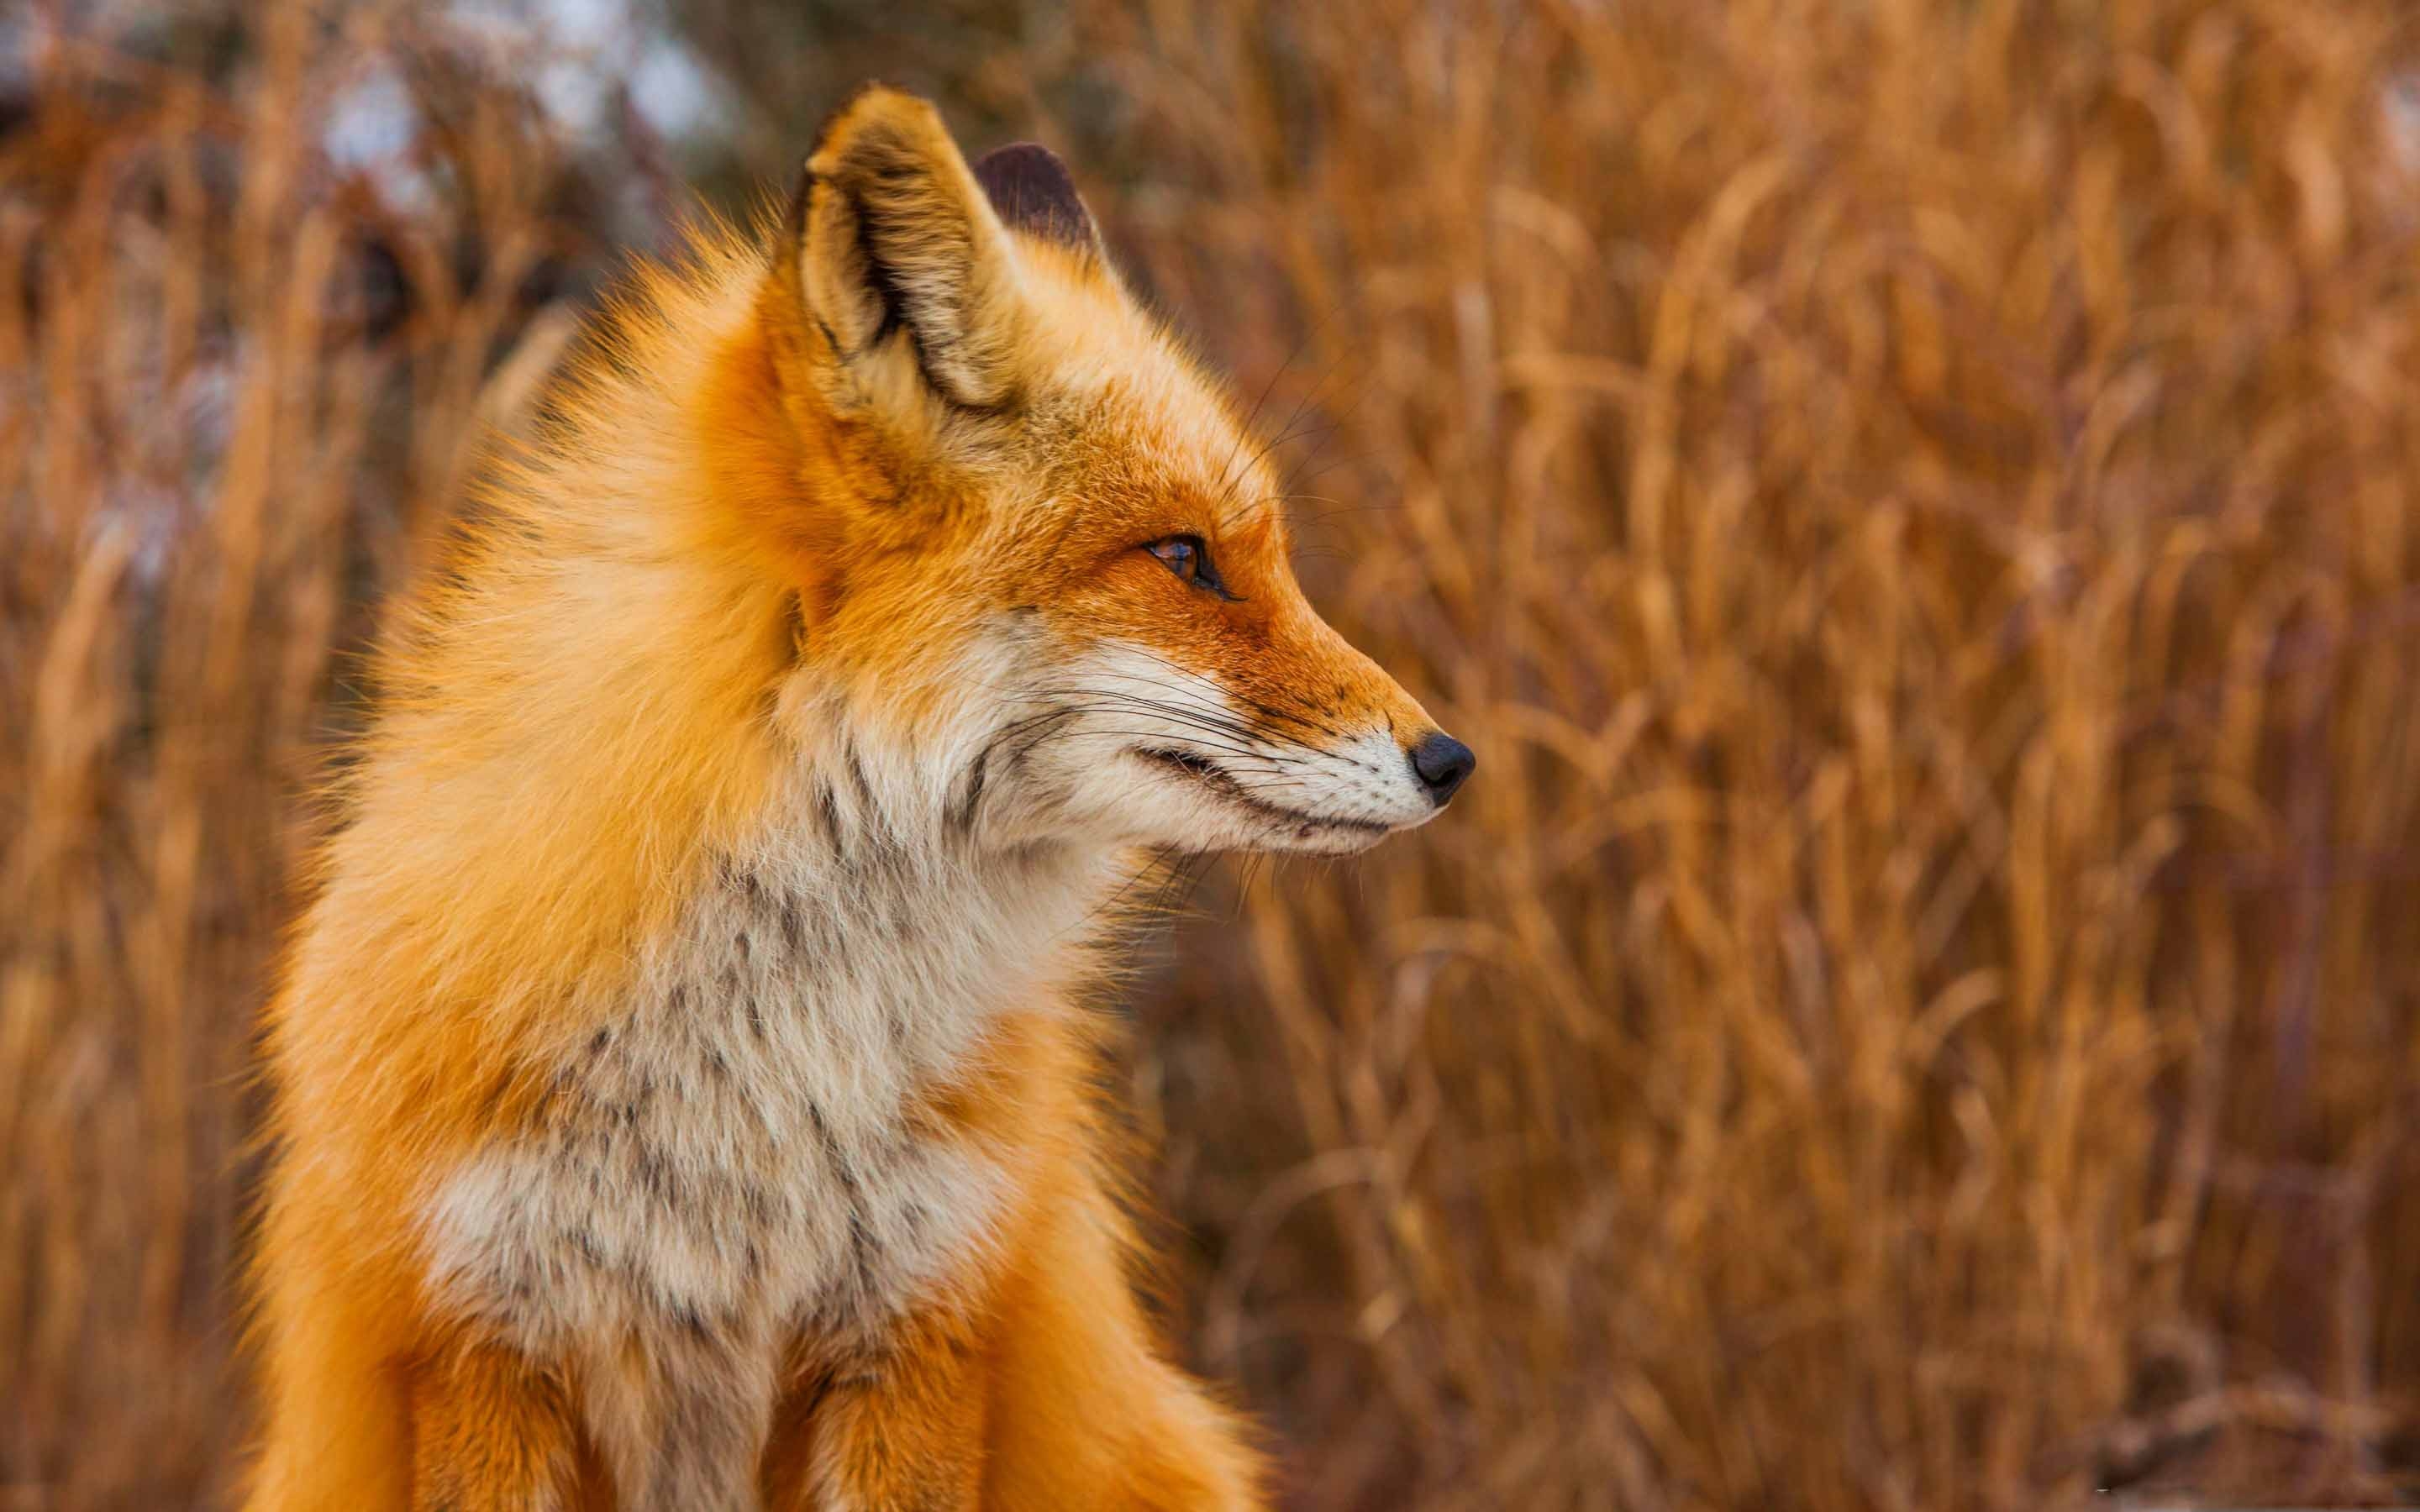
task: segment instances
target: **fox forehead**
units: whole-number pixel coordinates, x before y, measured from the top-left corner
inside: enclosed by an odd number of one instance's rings
[[[1180,340],[1101,275],[1060,289],[1063,299],[1045,301],[1047,337],[1037,341],[1028,438],[1032,463],[1047,493],[1040,511],[1055,528],[1085,516],[1120,525],[1229,538],[1239,546],[1284,548],[1284,534],[1261,445],[1253,441],[1218,380],[1209,376]]]

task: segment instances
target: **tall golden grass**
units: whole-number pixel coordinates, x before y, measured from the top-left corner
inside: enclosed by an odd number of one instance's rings
[[[1189,1348],[1274,1426],[1298,1507],[2031,1508],[2165,1486],[2239,1501],[2388,1502],[2420,1472],[2420,49],[2387,0],[1368,0],[1353,7],[1082,0],[933,78],[904,43],[893,73],[1068,150],[1140,279],[1234,378],[1288,464],[1313,596],[1482,754],[1473,788],[1440,823],[1352,868],[1222,872],[1140,1000],[1130,1090],[1161,1152]],[[35,1507],[169,1506],[216,1496],[244,1423],[227,1291],[245,1172],[247,1038],[319,762],[354,716],[346,661],[455,489],[478,424],[511,416],[564,324],[535,273],[595,266],[599,182],[518,93],[394,10],[288,8],[248,25],[243,66],[213,75],[83,38],[45,45],[29,110],[0,140],[0,1503]],[[402,57],[421,85],[422,198],[318,160],[316,123],[364,69]],[[807,131],[822,101],[756,98],[750,108]],[[780,75],[837,89],[859,50]]]

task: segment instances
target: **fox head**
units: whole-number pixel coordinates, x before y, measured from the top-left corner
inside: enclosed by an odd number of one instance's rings
[[[1122,285],[1093,220],[1058,159],[1036,146],[1007,147],[970,166],[928,103],[874,86],[830,120],[808,163],[756,312],[782,418],[779,476],[734,481],[792,587],[798,672],[781,699],[790,732],[811,747],[836,728],[879,733],[845,758],[939,775],[939,811],[971,837],[1013,844],[1076,839],[1202,850],[1352,852],[1434,816],[1473,769],[1473,754],[1313,611],[1294,578],[1279,488],[1229,397]]]

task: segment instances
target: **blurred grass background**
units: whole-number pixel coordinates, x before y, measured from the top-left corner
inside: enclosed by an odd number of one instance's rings
[[[246,1177],[248,1038],[323,757],[359,716],[350,662],[456,490],[478,426],[513,423],[601,279],[692,209],[785,181],[822,112],[866,75],[935,92],[970,147],[1032,135],[1069,156],[1138,282],[1231,373],[1288,459],[1313,597],[1481,751],[1483,775],[1445,820],[1351,868],[1220,869],[1134,999],[1133,1098],[1158,1148],[1187,1348],[1276,1429],[1295,1508],[2032,1508],[2123,1496],[2379,1504],[2420,1489],[2420,34],[2387,0],[1173,0],[179,5],[38,3],[0,15],[0,1508],[211,1505],[245,1429],[227,1288]]]

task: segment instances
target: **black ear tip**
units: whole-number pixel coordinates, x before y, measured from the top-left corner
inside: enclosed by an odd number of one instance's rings
[[[1001,146],[985,154],[976,166],[977,176],[998,175],[1005,181],[1017,177],[1049,181],[1065,193],[1074,193],[1072,177],[1062,159],[1047,147],[1034,142],[1018,142]]]
[[[1064,162],[1047,147],[1032,143],[1017,143],[993,149],[974,165],[974,175],[998,216],[1012,228],[1080,250],[1093,249],[1097,233]]]

